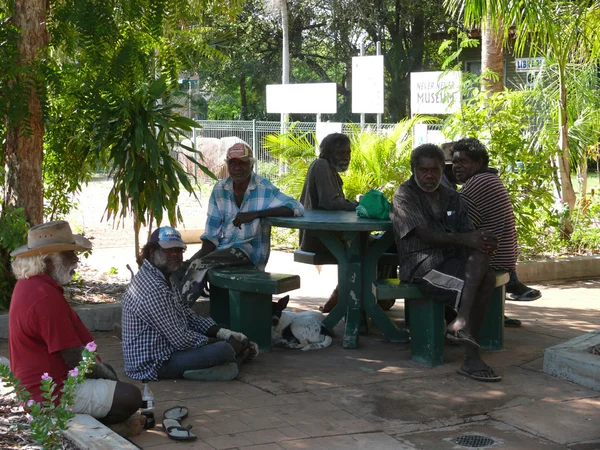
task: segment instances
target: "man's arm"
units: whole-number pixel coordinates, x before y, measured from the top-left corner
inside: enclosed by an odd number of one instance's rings
[[[417,236],[424,243],[434,247],[455,246],[465,246],[481,252],[492,255],[496,252],[498,242],[496,237],[492,233],[482,230],[461,233],[434,231],[422,224],[415,227],[414,231]]]
[[[96,359],[95,363],[91,368],[91,372],[86,375],[87,378],[94,379],[100,379],[119,380],[115,372],[112,368]],[[82,359],[83,346],[79,346],[59,351],[62,357],[69,369],[77,367]]]
[[[290,217],[294,215],[294,211],[286,206],[281,206],[279,207],[271,208],[259,211],[249,212],[239,212],[233,220],[233,225],[241,228],[241,225],[245,223],[249,223],[257,219],[269,217]]]

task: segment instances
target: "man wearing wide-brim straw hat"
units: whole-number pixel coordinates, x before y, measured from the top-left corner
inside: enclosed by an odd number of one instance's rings
[[[12,268],[17,280],[12,296],[9,314],[9,345],[11,369],[36,402],[44,401],[41,390],[42,376],[51,377],[57,386],[55,393],[58,402],[64,382],[70,370],[78,366],[84,348],[93,351],[95,347],[92,335],[64,297],[62,285],[71,281],[79,260],[76,252],[90,250],[92,245],[88,239],[73,234],[67,221],[54,221],[32,227],[28,232],[27,244],[13,251],[10,255],[15,257]],[[132,416],[142,404],[141,393],[136,386],[118,381],[114,369],[98,359],[87,379],[76,390],[73,412],[89,414],[107,424],[127,423],[117,430],[129,435],[141,431],[145,418]]]

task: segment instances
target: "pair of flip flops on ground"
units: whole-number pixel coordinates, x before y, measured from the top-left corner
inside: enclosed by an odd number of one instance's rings
[[[170,439],[181,441],[197,440],[197,436],[189,431],[193,427],[190,425],[183,427],[180,422],[188,416],[188,409],[183,406],[178,406],[169,409],[164,412],[164,416],[162,426]]]

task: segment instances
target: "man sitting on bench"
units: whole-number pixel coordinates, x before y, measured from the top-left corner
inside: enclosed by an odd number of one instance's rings
[[[359,202],[346,199],[343,190],[343,182],[339,174],[346,171],[349,167],[351,156],[351,143],[349,137],[342,133],[333,133],[326,136],[320,144],[320,155],[310,166],[307,172],[300,200],[306,210],[336,210],[355,211]],[[300,248],[304,251],[316,253],[329,253],[329,251],[314,232],[300,230]],[[338,304],[338,291],[337,286],[321,310],[325,313],[329,312]]]
[[[492,234],[484,230],[475,231],[468,214],[466,205],[457,192],[440,184],[445,163],[443,151],[434,144],[424,144],[413,150],[411,157],[412,177],[398,188],[394,197],[391,215],[396,242],[400,259],[400,277],[402,281],[419,283],[421,291],[432,299],[454,307],[457,312],[456,318],[448,325],[446,337],[462,346],[465,352],[464,361],[458,373],[479,381],[501,381],[500,377],[481,359],[477,341],[488,303],[495,285],[495,274],[489,267],[489,259],[497,249],[497,238]]]
[[[452,169],[458,182],[463,184],[460,193],[468,205],[470,218],[477,229],[486,229],[498,237],[499,243],[497,252],[490,260],[490,265],[494,270],[507,271],[510,275],[510,280],[506,287],[507,292],[513,295],[513,300],[526,301],[535,300],[541,297],[540,291],[530,288],[519,281],[516,272],[516,264],[518,256],[517,234],[513,209],[510,197],[507,190],[498,176],[498,170],[488,167],[489,155],[484,145],[476,139],[468,138],[455,142],[451,148],[453,167]],[[521,322],[517,319],[505,318],[505,326],[513,327],[520,326]]]
[[[180,291],[170,282],[170,275],[180,268],[186,247],[178,231],[167,226],[154,230],[149,241],[142,249],[142,265],[128,287],[123,299],[122,324],[122,343],[125,371],[129,377],[139,380],[150,380],[180,378],[208,381],[227,381],[236,378],[241,361],[252,359],[258,354],[258,347],[242,334],[218,326],[213,319],[197,316],[183,300]]]
[[[253,172],[254,160],[252,150],[244,142],[233,144],[227,151],[226,160],[229,176],[216,183],[209,200],[205,232],[201,237],[202,243],[201,249],[180,267],[172,279],[179,287],[185,301],[191,306],[203,292],[206,284],[205,276],[210,268],[241,265],[253,265],[263,270],[268,261],[270,250],[270,227],[263,224],[262,218],[282,216],[303,216],[304,209],[300,202],[284,194],[269,181]]]

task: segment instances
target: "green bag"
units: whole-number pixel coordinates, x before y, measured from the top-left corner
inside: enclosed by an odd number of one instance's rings
[[[390,204],[381,191],[373,189],[366,193],[360,200],[359,204],[356,209],[357,215],[360,217],[376,219],[389,219],[390,208]]]

